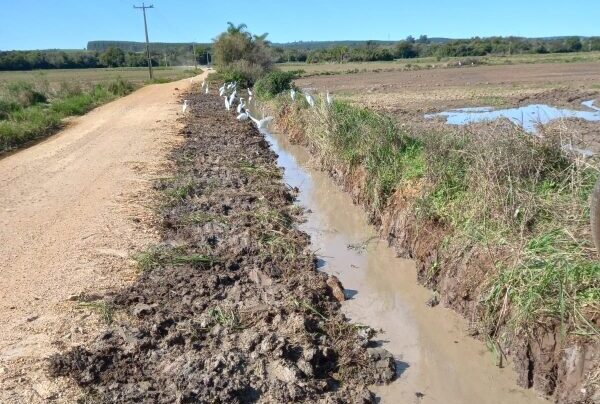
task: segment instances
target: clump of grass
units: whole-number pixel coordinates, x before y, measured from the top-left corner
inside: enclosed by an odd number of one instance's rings
[[[251,175],[259,177],[268,178],[277,178],[281,176],[280,171],[276,169],[272,169],[265,167],[256,165],[251,163],[244,162],[239,164],[241,171],[248,175]]]
[[[259,241],[259,245],[264,253],[271,255],[282,255],[286,261],[295,261],[300,253],[297,248],[297,244],[288,236],[279,231],[271,230],[260,236]]]
[[[237,329],[241,328],[241,324],[239,319],[236,315],[233,309],[227,308],[223,308],[218,305],[208,310],[208,313],[212,324],[218,324],[224,327],[228,328]]]
[[[600,336],[600,331],[589,319],[600,311],[600,263],[588,255],[586,244],[573,239],[565,229],[555,229],[538,235],[530,240],[525,247],[522,260],[517,266],[500,271],[498,275],[492,279],[490,291],[486,299],[487,316],[492,319],[492,323],[497,324],[507,321],[512,328],[531,332],[537,325],[558,322],[564,335],[568,331],[581,335]],[[513,315],[508,314],[505,301],[510,304]]]
[[[341,101],[334,101],[332,106],[321,100],[313,110],[309,110],[300,102],[297,107],[306,110],[306,135],[317,148],[324,164],[329,167],[343,165],[347,171],[363,168],[366,173],[366,189],[368,203],[376,212],[380,212],[395,189],[402,182],[416,180],[423,175],[424,165],[421,142],[405,134],[392,119],[382,114]]]
[[[206,255],[195,253],[188,253],[184,250],[180,248],[166,248],[156,247],[140,253],[135,257],[138,267],[142,271],[147,271],[159,269],[169,265],[174,266],[190,265],[196,267],[209,267],[220,261],[217,258]]]
[[[185,217],[184,221],[188,223],[200,224],[200,225],[212,222],[224,224],[227,224],[227,219],[223,216],[211,214],[204,212],[193,212]]]
[[[166,195],[173,199],[178,200],[183,200],[189,196],[194,194],[196,187],[194,182],[192,179],[188,179],[181,182],[174,182],[165,190]]]
[[[111,324],[114,319],[115,309],[114,305],[103,300],[97,300],[99,301],[87,302],[81,302],[77,305],[82,308],[86,308],[91,310],[97,313],[106,324]]]

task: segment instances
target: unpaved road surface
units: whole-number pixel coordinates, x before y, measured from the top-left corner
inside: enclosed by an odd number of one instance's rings
[[[67,129],[39,144],[0,159],[0,330],[0,402],[38,402],[50,400],[71,401],[69,386],[61,386],[45,377],[44,360],[49,354],[84,341],[101,323],[99,314],[75,301],[74,295],[99,295],[130,282],[137,275],[130,255],[158,239],[155,233],[149,230],[146,222],[151,221],[151,180],[164,169],[166,155],[176,141],[177,117],[181,110],[179,94],[190,86],[190,79],[177,82],[148,86],[73,120]]]

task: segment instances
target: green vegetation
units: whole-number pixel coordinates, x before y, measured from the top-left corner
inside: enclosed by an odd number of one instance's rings
[[[294,62],[277,64],[278,68],[284,71],[291,71],[303,76],[346,74],[352,74],[368,72],[383,72],[396,71],[419,70],[438,68],[451,68],[459,66],[459,61],[463,66],[480,65],[498,65],[544,63],[571,63],[594,62],[600,61],[600,51],[591,52],[536,54],[498,55],[490,55],[466,58],[462,57],[420,57],[405,59],[396,59],[392,61],[375,61],[363,62],[359,61],[339,63],[302,63]]]
[[[37,85],[43,84],[42,89],[51,93],[58,92],[65,83],[69,83],[70,86],[78,86],[84,88],[88,88],[96,84],[105,84],[112,81],[120,79],[124,81],[129,82],[136,86],[150,83],[148,79],[148,71],[147,67],[141,68],[126,68],[100,68],[78,69],[61,69],[30,71],[8,71],[0,72],[0,87],[8,86],[12,82],[31,82]],[[157,83],[183,79],[200,73],[202,71],[196,70],[190,70],[178,68],[164,68],[161,67],[153,69],[154,76]]]
[[[191,265],[197,267],[208,267],[219,261],[218,259],[213,257],[196,253],[187,253],[183,248],[176,248],[156,247],[138,254],[136,257],[138,268],[143,271],[148,271],[163,268],[168,265],[174,266]]]
[[[560,141],[549,137],[541,138],[530,136],[511,126],[499,127],[496,131],[473,133],[460,130],[416,135],[406,133],[387,116],[341,101],[334,101],[331,106],[319,98],[315,107],[311,109],[304,100],[291,101],[285,93],[271,101],[281,130],[307,140],[314,149],[325,168],[345,173],[359,184],[363,203],[369,208],[371,217],[377,220],[397,191],[402,195],[406,208],[416,221],[416,230],[433,225],[443,230],[445,236],[439,247],[441,254],[425,275],[433,282],[450,262],[463,256],[482,254],[490,259],[487,273],[477,272],[484,268],[473,268],[470,281],[477,289],[482,313],[480,327],[493,341],[504,336],[497,333],[500,328],[514,335],[534,330],[540,324],[560,325],[566,335],[599,335],[593,319],[600,309],[600,265],[589,236],[589,196],[597,177],[597,169],[573,160],[562,152]]]
[[[260,36],[253,35],[246,30],[247,26],[244,23],[237,26],[230,22],[227,30],[218,36],[213,45],[214,57],[214,62],[219,71],[220,78],[225,81],[234,81],[243,86],[251,86],[261,77],[266,73],[272,70],[273,62],[268,43],[266,40],[267,33]]]
[[[133,90],[133,85],[120,79],[106,84],[96,84],[87,89],[83,89],[76,85],[70,85],[65,83],[56,91],[50,90],[47,82],[42,81],[37,83],[22,81],[7,83],[1,91],[0,102],[0,152],[11,149],[48,134],[59,127],[62,119],[72,115],[80,115],[85,113],[96,106],[115,98],[126,94]]]
[[[96,300],[98,301],[86,302],[80,302],[78,307],[89,309],[97,313],[106,324],[110,324],[113,322],[115,313],[115,307],[114,305],[103,300]]]
[[[60,127],[62,119],[71,116],[84,114],[97,106],[130,93],[138,85],[144,83],[147,77],[147,69],[129,69],[125,70],[107,69],[90,69],[86,70],[58,70],[41,73],[23,72],[0,72],[0,153],[20,146],[30,141],[49,135]],[[197,74],[197,71],[160,69],[155,72],[160,82],[183,78]],[[127,78],[120,78],[121,73]]]
[[[13,71],[51,69],[77,69],[107,67],[142,67],[147,66],[147,57],[145,47],[141,50],[131,51],[117,43],[114,45],[101,50],[75,51],[47,50],[19,51],[8,51],[0,52],[0,71]],[[162,50],[153,46],[151,50],[152,66],[190,66],[198,64],[207,64],[207,57],[208,47],[190,44],[175,46]]]
[[[265,75],[256,82],[254,88],[257,96],[263,99],[269,99],[279,94],[292,88],[292,81],[296,76],[291,72],[274,71]]]
[[[274,48],[275,59],[277,63],[290,62],[305,62],[309,63],[330,62],[349,62],[390,61],[397,58],[401,59],[423,57],[432,57],[438,60],[449,57],[478,57],[492,55],[508,55],[562,53],[600,51],[600,37],[583,38],[579,37],[544,38],[535,39],[515,37],[498,37],[462,39],[453,40],[447,39],[439,39],[430,40],[426,35],[422,35],[417,39],[410,36],[404,40],[396,42],[367,41],[363,42],[332,42],[313,47],[309,42],[303,48],[302,44],[279,45]]]

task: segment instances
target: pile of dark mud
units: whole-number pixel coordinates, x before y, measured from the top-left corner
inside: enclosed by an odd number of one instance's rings
[[[107,305],[116,309],[117,319],[89,345],[51,357],[48,370],[53,376],[70,376],[84,389],[86,402],[194,402],[229,403],[300,401],[336,403],[372,402],[375,398],[367,388],[368,384],[388,382],[395,376],[394,360],[385,350],[372,346],[373,330],[349,322],[339,311],[343,292],[337,280],[317,271],[307,235],[297,230],[295,223],[301,220],[301,210],[294,205],[295,191],[283,184],[281,171],[276,167],[276,157],[263,137],[251,123],[237,122],[233,113],[226,113],[217,95],[189,94],[191,109],[185,118],[184,141],[173,154],[177,169],[173,178],[163,179],[158,186],[165,194],[162,230],[163,244],[140,256],[141,276],[132,286],[104,299]]]

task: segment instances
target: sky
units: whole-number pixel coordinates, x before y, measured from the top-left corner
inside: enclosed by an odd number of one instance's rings
[[[150,40],[158,42],[209,42],[226,28],[227,22],[246,23],[252,33],[261,34],[268,31],[271,42],[359,39],[398,40],[410,35],[416,36],[423,34],[433,37],[466,38],[476,36],[511,35],[533,37],[572,35],[600,36],[600,0],[424,0],[304,0],[300,1],[282,0],[156,0],[145,2],[156,7],[147,11]],[[142,3],[128,0],[0,0],[0,50],[27,49],[83,49],[89,40],[121,40],[144,41],[143,18],[140,10],[134,10],[133,5]]]

